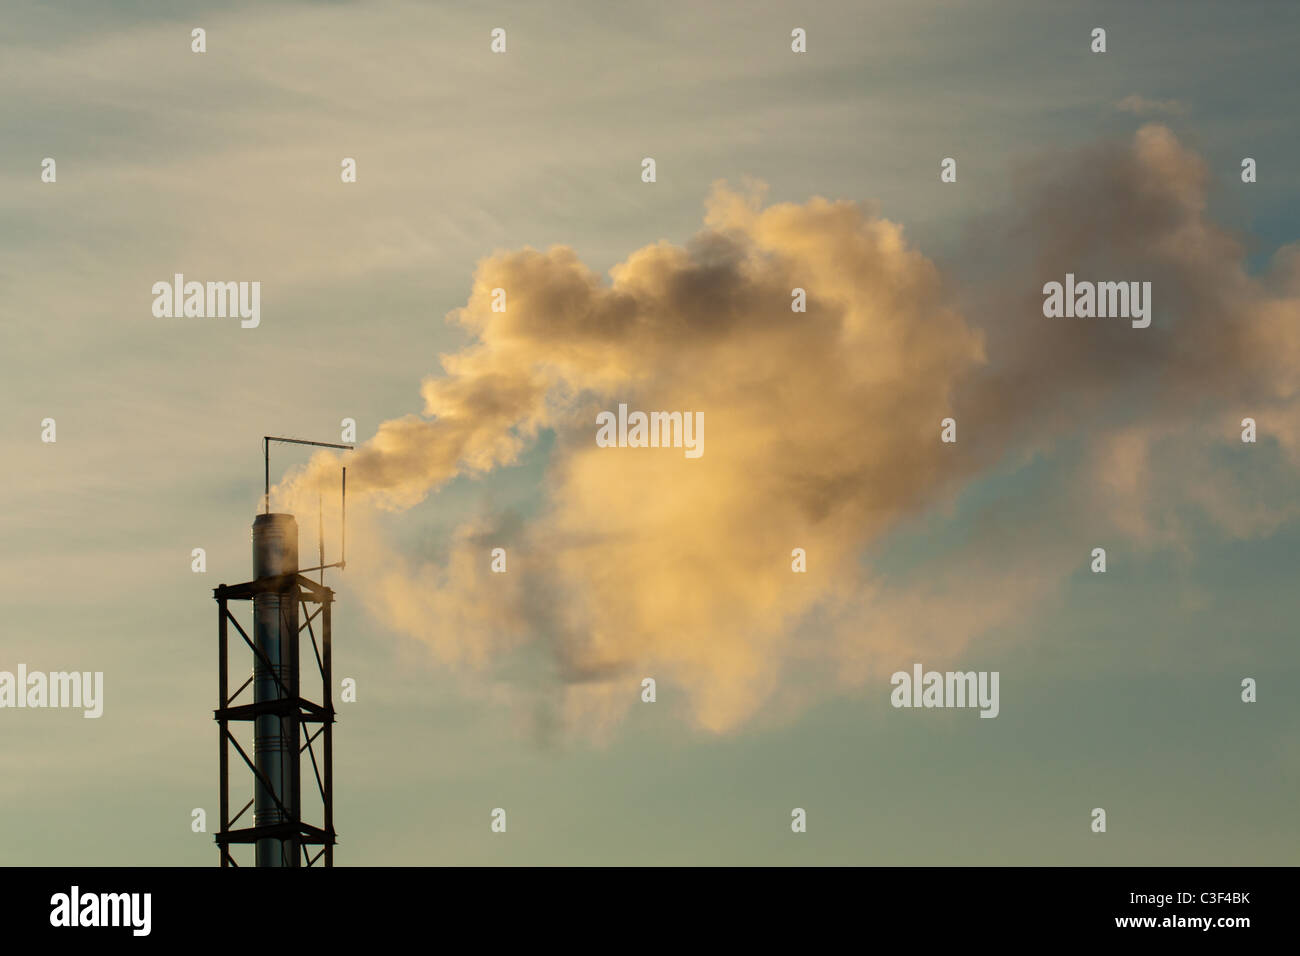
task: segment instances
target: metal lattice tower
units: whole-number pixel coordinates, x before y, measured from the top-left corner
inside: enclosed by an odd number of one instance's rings
[[[233,586],[219,585],[213,592],[219,611],[219,695],[215,718],[219,726],[220,795],[219,800],[220,828],[215,837],[222,866],[238,866],[231,845],[254,844],[257,867],[333,866],[333,848],[337,841],[333,821],[333,794],[332,607],[335,592],[324,584],[324,569],[345,567],[345,560],[326,566],[322,530],[319,566],[299,568],[298,525],[294,515],[269,513],[269,444],[274,441],[339,448],[348,446],[266,437],[266,513],[257,515],[252,527],[254,580]],[[253,672],[233,694],[229,693],[229,634],[231,624],[253,654]],[[231,818],[230,813],[230,753],[232,746],[252,775],[252,798]],[[323,813],[319,825],[303,820],[301,756],[308,753]],[[300,656],[306,631],[322,686],[318,703],[301,696]],[[252,606],[252,637],[231,610],[230,602],[249,601]],[[253,730],[252,760],[230,727],[249,722]],[[233,828],[251,807],[253,811],[252,827]],[[235,703],[250,685],[254,688],[251,703]],[[308,571],[322,572],[319,583],[305,576]],[[342,484],[346,498],[346,469]]]

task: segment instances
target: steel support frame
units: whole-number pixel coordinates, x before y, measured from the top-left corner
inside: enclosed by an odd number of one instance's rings
[[[219,695],[214,717],[218,725],[220,790],[219,795],[220,828],[215,836],[222,867],[239,866],[230,851],[231,844],[252,844],[261,839],[292,837],[300,848],[305,866],[313,866],[323,859],[323,866],[333,867],[333,850],[337,840],[333,819],[333,726],[335,715],[332,698],[332,616],[333,590],[296,572],[231,586],[222,584],[213,591],[218,607]],[[296,818],[273,826],[232,828],[252,804],[252,799],[231,819],[230,814],[230,748],[231,744],[255,778],[261,778],[257,768],[229,729],[232,722],[253,722],[260,715],[295,716],[302,732],[298,755],[306,750],[311,760],[323,808],[323,825],[319,827],[302,821],[300,800]],[[288,688],[280,684],[280,700],[235,705],[234,701],[251,683],[251,677],[231,696],[228,679],[230,623],[256,657],[260,652],[228,607],[231,601],[251,601],[256,594],[271,592],[290,593],[296,590],[304,618],[296,636],[308,631],[322,683],[321,704],[302,698],[299,686]],[[313,621],[320,617],[321,641],[317,643]],[[322,761],[316,759],[315,744],[322,748]],[[321,725],[314,734],[307,731],[311,724]],[[307,847],[320,847],[314,857]],[[317,605],[317,610],[308,612],[308,603]]]

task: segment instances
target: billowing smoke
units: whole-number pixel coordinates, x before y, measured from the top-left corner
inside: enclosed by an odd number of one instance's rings
[[[1070,438],[1088,445],[1074,494],[1078,505],[1138,536],[1176,535],[1145,496],[1153,445],[1192,431],[1205,446],[1237,440],[1239,419],[1253,414],[1295,459],[1300,445],[1300,255],[1286,249],[1264,278],[1248,275],[1240,243],[1206,218],[1207,170],[1166,128],[1152,124],[1127,141],[1054,157],[1021,173],[1012,213],[980,224],[965,262],[979,264],[986,281],[948,279],[890,223],[860,204],[820,199],[763,207],[761,187],[714,188],[702,230],[683,248],[664,241],[632,252],[604,281],[566,247],[499,254],[480,263],[468,303],[450,315],[474,340],[423,383],[424,412],[388,422],[347,458],[350,498],[388,511],[411,509],[456,476],[488,473],[512,464],[546,431],[554,432],[541,510],[511,530],[507,574],[491,573],[492,517],[470,518],[456,531],[445,562],[412,565],[362,521],[356,533],[374,610],[390,627],[425,641],[442,663],[487,668],[509,655],[541,656],[562,687],[565,718],[600,725],[637,701],[642,676],[685,696],[702,727],[729,730],[765,707],[789,704],[785,679],[797,672],[853,683],[917,658],[938,664],[1051,589],[1083,559],[1067,532],[1028,529],[995,572],[946,558],[923,586],[874,578],[863,553],[901,521],[948,501],[974,477]],[[1043,283],[1079,278],[1152,282],[1155,320],[1146,330],[1117,319],[1048,319],[1042,315]],[[679,449],[598,448],[595,417],[621,403],[633,410],[703,412],[705,454],[692,460]],[[283,504],[336,482],[338,459],[323,454],[275,491]],[[957,420],[957,443],[940,442],[940,421]],[[794,548],[807,554],[807,574],[791,573]],[[791,312],[794,289],[806,290],[807,312]],[[494,289],[506,290],[506,311],[493,311]]]

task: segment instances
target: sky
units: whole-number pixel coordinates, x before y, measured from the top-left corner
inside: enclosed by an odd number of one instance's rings
[[[335,441],[351,417],[361,446],[349,462],[349,568],[335,575],[335,674],[357,682],[335,730],[337,865],[1291,864],[1298,862],[1294,800],[1300,761],[1295,566],[1300,547],[1300,211],[1294,116],[1300,9],[1290,4],[874,2],[870,3],[450,4],[9,4],[0,52],[0,438],[6,451],[0,517],[0,669],[103,671],[105,713],[0,708],[0,864],[216,864],[216,585],[250,578],[249,528],[262,496],[261,435]],[[1065,277],[1151,281],[1153,323],[1044,317],[1042,285]],[[704,452],[597,447],[595,414],[618,406],[704,412]],[[198,280],[261,282],[261,323],[154,315],[152,285],[179,272]],[[303,552],[315,555],[317,487],[327,489],[327,553],[337,546],[336,459],[275,447],[276,504],[299,513]],[[1000,673],[1000,712],[892,707],[891,673],[927,669]],[[807,288],[808,313],[790,312],[793,287]],[[1258,420],[1258,442],[1239,441],[1244,416]],[[491,548],[506,548],[507,573],[490,571]],[[940,420],[952,415],[958,441],[940,442]],[[1241,182],[1242,157],[1257,161],[1257,182]],[[341,182],[342,158],[356,159],[357,182]]]

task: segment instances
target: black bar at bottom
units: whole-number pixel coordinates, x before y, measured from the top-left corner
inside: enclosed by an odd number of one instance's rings
[[[591,948],[610,946],[675,950],[717,941],[731,951],[751,938],[766,949],[796,948],[801,953],[844,948],[844,942],[871,949],[896,940],[910,952],[939,952],[937,944],[977,953],[1002,942],[1131,938],[1134,949],[1206,940],[1221,952],[1290,934],[1294,927],[1295,868],[825,868],[741,869],[621,868],[609,873],[595,868],[544,869],[337,868],[314,876],[301,870],[96,868],[9,868],[0,906],[6,944],[30,937],[80,933],[89,943],[132,938],[144,927],[128,918],[143,911],[143,894],[149,894],[148,936],[170,942],[198,942],[217,924],[233,937],[295,948],[315,942],[335,947],[344,939],[403,938],[435,928],[445,939],[467,938],[494,943],[529,938],[534,947],[548,940]],[[80,901],[113,893],[119,926],[74,927],[69,924],[73,886]],[[249,905],[263,893],[273,893],[274,907]]]

